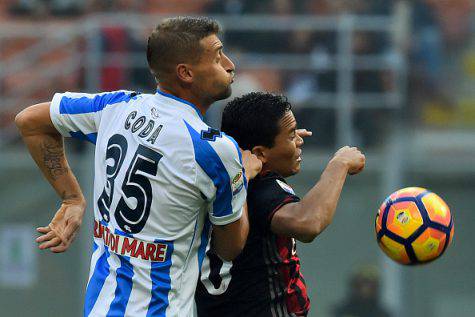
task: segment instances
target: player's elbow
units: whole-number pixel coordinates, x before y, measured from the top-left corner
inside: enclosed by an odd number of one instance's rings
[[[16,115],[14,120],[15,124],[21,133],[27,129],[31,120],[31,117],[28,108],[23,110]]]
[[[307,218],[305,217],[301,219],[301,225],[298,234],[294,237],[298,240],[304,243],[310,243],[314,241],[316,237],[322,233],[328,226],[331,222],[331,220],[324,217],[318,216],[322,214],[321,212],[315,212],[314,215],[317,215]]]
[[[313,242],[316,237],[318,236],[319,232],[313,228],[308,228],[310,229],[302,230],[295,235],[295,238],[299,241],[305,243],[309,243]]]
[[[59,133],[54,126],[50,118],[50,103],[48,102],[33,105],[23,110],[15,116],[15,123],[20,132],[23,137],[34,136],[41,134],[57,135]]]
[[[14,122],[22,136],[27,136],[32,135],[38,132],[38,128],[39,124],[38,120],[38,116],[33,105],[23,110],[16,115]]]

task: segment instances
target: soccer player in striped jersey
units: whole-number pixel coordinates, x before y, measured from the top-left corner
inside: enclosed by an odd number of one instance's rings
[[[331,223],[347,174],[358,174],[365,166],[365,156],[355,147],[344,147],[337,151],[326,167],[316,185],[301,200],[286,182],[285,178],[300,172],[301,157],[304,133],[299,132],[290,104],[285,97],[266,93],[251,93],[232,100],[224,109],[221,129],[235,138],[241,148],[251,150],[263,163],[262,172],[249,183],[247,201],[249,212],[250,231],[244,250],[234,261],[224,261],[211,249],[207,250],[195,296],[199,317],[242,317],[307,316],[310,306],[304,279],[300,271],[300,261],[296,251],[296,240],[309,243]]]
[[[172,18],[161,23],[149,37],[147,55],[150,68],[159,85],[155,94],[140,94],[128,91],[119,91],[94,94],[76,93],[56,93],[51,102],[31,106],[17,115],[16,122],[33,158],[61,199],[61,206],[48,226],[37,228],[42,234],[37,240],[40,248],[62,253],[68,248],[81,222],[86,204],[78,182],[69,167],[64,153],[62,136],[86,140],[95,144],[94,214],[95,220],[93,250],[84,306],[84,316],[191,316],[193,312],[193,298],[201,264],[212,229],[213,241],[212,249],[224,259],[231,260],[243,249],[248,231],[247,211],[245,205],[247,183],[246,176],[251,179],[260,170],[261,162],[247,150],[242,155],[235,141],[225,134],[206,125],[202,116],[213,102],[230,96],[235,66],[223,52],[223,46],[217,35],[219,27],[215,21],[205,18]]]

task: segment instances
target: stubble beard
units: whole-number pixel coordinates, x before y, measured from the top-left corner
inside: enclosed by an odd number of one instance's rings
[[[214,97],[215,101],[217,101],[229,98],[231,96],[232,92],[231,84],[230,84],[224,88],[217,96]]]

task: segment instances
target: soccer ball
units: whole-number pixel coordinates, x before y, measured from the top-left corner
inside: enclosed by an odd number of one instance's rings
[[[381,205],[376,216],[375,227],[378,244],[389,257],[399,263],[407,265],[412,265],[430,262],[442,255],[451,242],[454,232],[454,224],[448,205],[437,195],[421,187],[408,187],[397,191],[390,195]]]

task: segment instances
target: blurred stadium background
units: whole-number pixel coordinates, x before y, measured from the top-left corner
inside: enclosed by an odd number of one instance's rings
[[[367,169],[362,175],[348,179],[333,223],[313,244],[298,245],[313,306],[310,316],[334,316],[334,310],[343,307],[350,291],[352,278],[365,276],[374,281],[379,271],[381,305],[395,316],[448,316],[466,317],[475,315],[474,230],[475,162],[475,3],[471,0],[189,0],[165,1],[154,0],[86,1],[63,0],[0,0],[0,242],[0,316],[80,316],[91,250],[91,205],[76,243],[66,254],[54,255],[35,250],[34,227],[47,223],[58,206],[57,198],[38,171],[21,142],[13,122],[14,115],[29,104],[50,100],[54,92],[69,91],[93,92],[122,89],[152,92],[155,85],[147,69],[145,50],[147,34],[163,17],[177,15],[210,15],[223,25],[225,49],[237,66],[237,78],[233,90],[233,96],[256,90],[282,92],[289,97],[300,126],[313,130],[314,136],[306,141],[302,173],[289,180],[301,196],[314,184],[326,162],[338,147],[348,144],[360,146],[367,155]],[[455,239],[442,259],[422,267],[401,267],[388,260],[378,248],[374,235],[374,217],[381,201],[394,190],[408,186],[421,186],[431,189],[447,201],[455,218]],[[93,146],[68,141],[69,158],[87,196],[92,198]],[[206,118],[210,124],[219,127],[221,102],[212,107]]]

